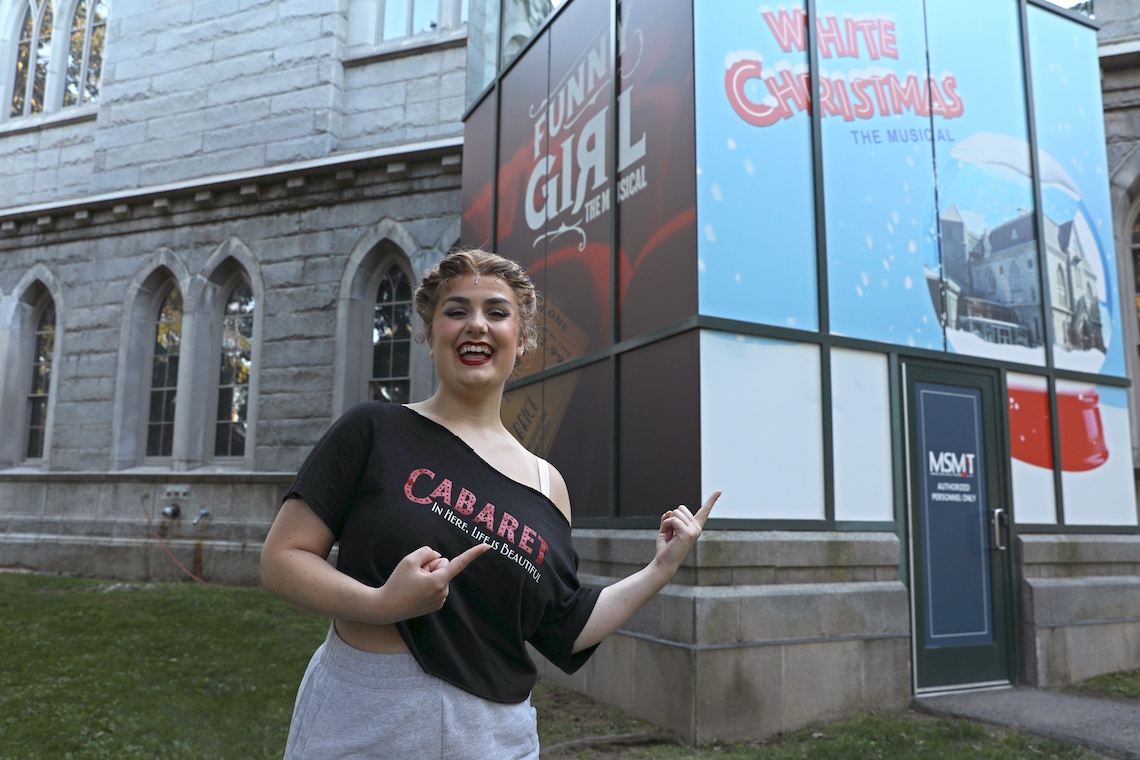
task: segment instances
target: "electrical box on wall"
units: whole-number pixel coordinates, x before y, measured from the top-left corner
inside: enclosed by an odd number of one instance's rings
[[[189,496],[190,492],[190,484],[167,484],[163,486],[163,494],[164,498],[185,498]]]

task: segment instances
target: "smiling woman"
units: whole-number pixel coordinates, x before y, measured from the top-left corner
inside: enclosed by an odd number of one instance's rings
[[[569,674],[583,665],[597,646],[671,579],[700,534],[717,493],[694,514],[682,505],[662,515],[656,555],[644,569],[604,590],[581,588],[577,578],[578,558],[571,541],[569,495],[561,474],[516,441],[501,420],[502,393],[517,361],[536,347],[537,292],[524,270],[515,262],[481,250],[452,252],[426,274],[414,298],[440,383],[434,396],[408,405],[368,403],[350,409],[320,440],[299,471],[263,547],[262,572],[265,587],[293,604],[334,621],[301,682],[285,757],[404,757],[413,745],[421,757],[538,758],[538,737],[530,695],[536,671],[527,643]],[[334,543],[340,541],[336,569],[325,561]]]

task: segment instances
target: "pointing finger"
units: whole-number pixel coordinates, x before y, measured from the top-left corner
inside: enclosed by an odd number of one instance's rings
[[[467,567],[476,558],[487,551],[491,548],[489,544],[480,543],[468,549],[451,560],[441,571],[445,574],[445,578],[449,581],[455,577]]]
[[[706,500],[702,506],[694,516],[700,523],[703,527],[714,505],[721,495],[723,493],[719,490],[712,493]]]

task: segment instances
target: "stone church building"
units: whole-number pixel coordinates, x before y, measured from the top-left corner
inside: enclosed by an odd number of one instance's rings
[[[420,273],[458,242],[467,3],[443,2],[427,16],[417,15],[423,3],[388,3],[388,19],[376,18],[376,3],[226,3],[60,0],[0,1],[0,169],[0,547],[3,565],[102,576],[164,578],[182,575],[157,544],[146,516],[201,575],[233,583],[258,583],[258,549],[291,472],[331,419],[359,400],[424,398],[431,390],[431,366],[412,341],[410,291]]]

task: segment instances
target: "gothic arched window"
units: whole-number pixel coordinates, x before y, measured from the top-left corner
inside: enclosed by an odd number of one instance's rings
[[[245,451],[249,406],[249,394],[251,374],[255,300],[249,283],[242,277],[232,288],[223,306],[220,365],[215,433],[214,457],[244,456]]]
[[[409,280],[402,268],[393,263],[381,278],[377,293],[374,311],[372,338],[372,367],[370,383],[370,395],[373,400],[398,403],[406,403],[409,399],[410,385],[410,361],[412,330],[412,292]]]
[[[17,52],[11,102],[9,116],[16,117],[43,112],[51,50],[51,43],[53,20],[52,8],[50,0],[40,3],[35,0],[28,0],[18,34]]]
[[[79,0],[72,20],[63,98],[63,107],[98,101],[108,14],[107,3],[96,0],[89,5],[88,0]]]
[[[27,401],[28,410],[26,459],[39,459],[43,457],[51,376],[55,345],[56,317],[54,301],[49,297],[41,306],[35,322],[32,361],[32,376]]]
[[[181,294],[176,286],[170,285],[166,293],[160,301],[155,321],[153,352],[146,433],[146,455],[154,457],[169,457],[172,453],[175,408],[182,333],[183,303]]]

